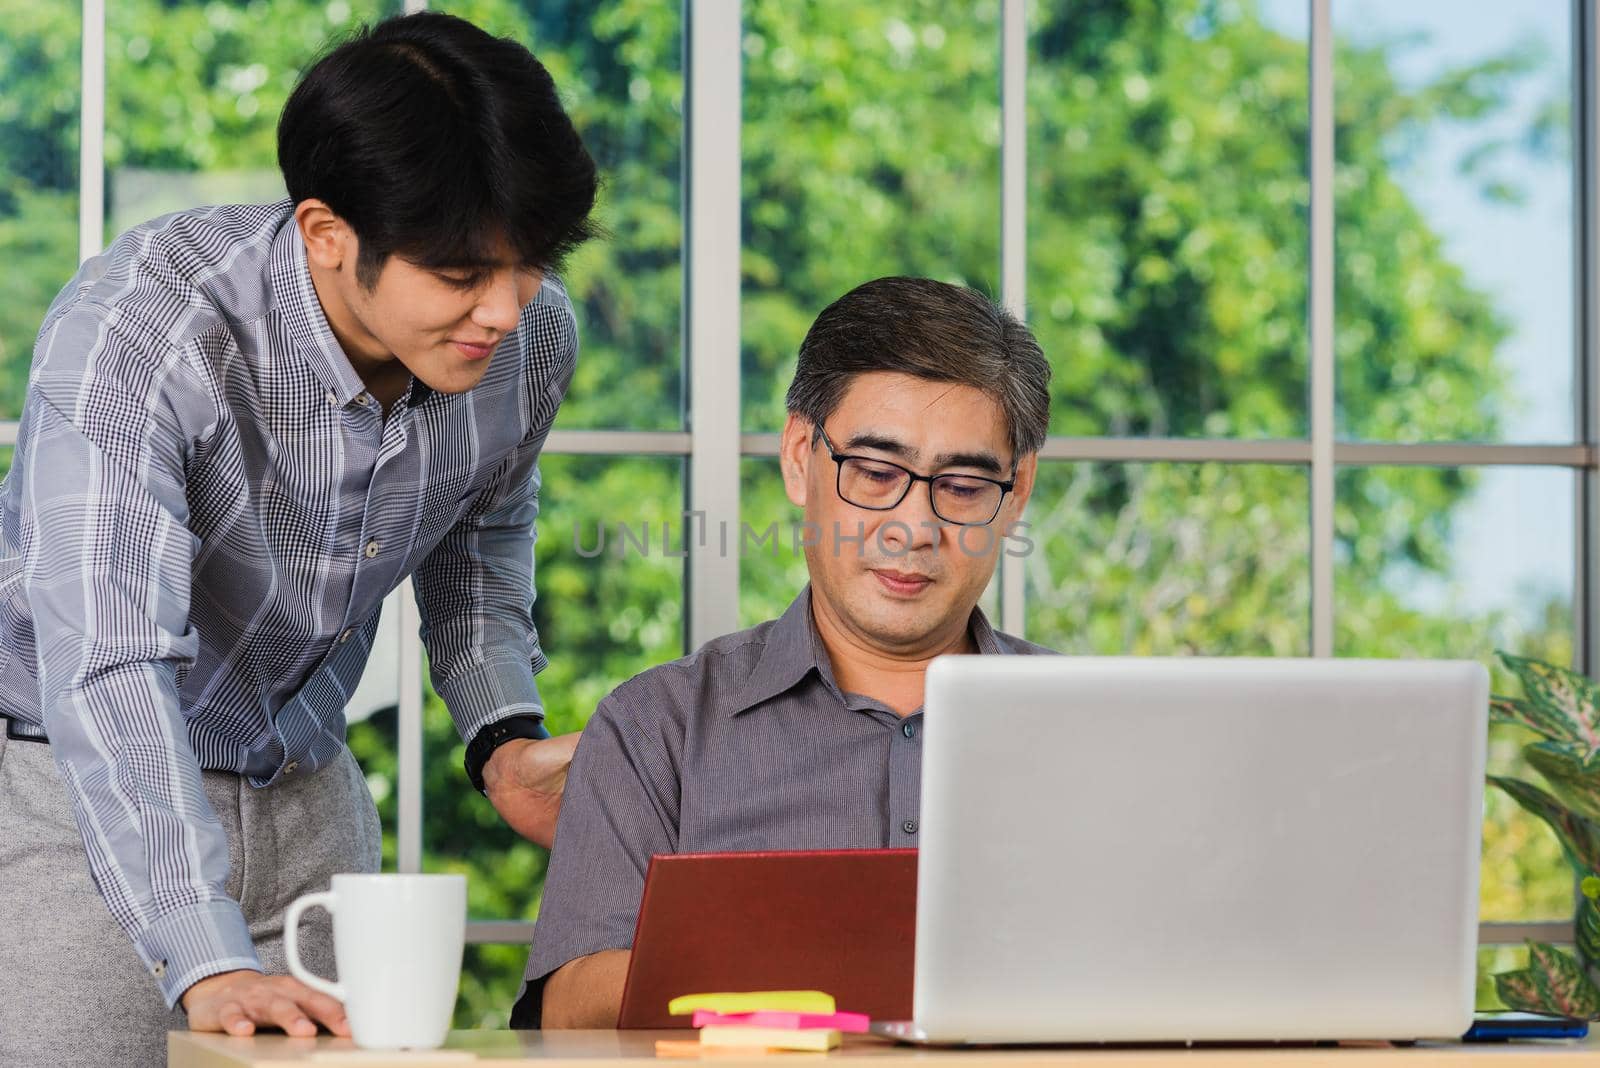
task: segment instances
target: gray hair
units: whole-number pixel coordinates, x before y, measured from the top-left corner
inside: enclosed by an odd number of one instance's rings
[[[1017,318],[973,289],[924,278],[885,277],[859,285],[821,311],[800,346],[797,370],[786,396],[787,410],[820,426],[838,407],[855,374],[878,371],[899,372],[932,381],[968,384],[998,401],[1007,422],[1014,463],[1042,448],[1048,430],[1051,368],[1033,334]]]

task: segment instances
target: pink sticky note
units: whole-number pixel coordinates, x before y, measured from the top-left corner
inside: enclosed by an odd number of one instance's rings
[[[737,1014],[720,1014],[707,1010],[696,1010],[692,1018],[692,1027],[723,1026],[764,1027],[791,1030],[814,1029],[829,1029],[849,1033],[867,1033],[871,1019],[866,1014],[843,1012],[828,1014],[809,1014],[778,1012],[761,1012]]]

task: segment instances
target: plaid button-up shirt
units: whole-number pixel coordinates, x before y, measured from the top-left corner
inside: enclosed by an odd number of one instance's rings
[[[473,390],[447,396],[417,383],[387,412],[370,396],[333,336],[309,277],[303,244],[287,202],[182,212],[131,230],[81,269],[49,309],[36,345],[12,470],[0,490],[0,710],[21,734],[46,735],[75,807],[95,881],[171,1004],[197,978],[234,967],[259,967],[240,907],[225,895],[228,844],[201,788],[201,769],[236,771],[260,788],[330,763],[345,745],[344,707],[367,662],[383,596],[413,575],[434,682],[464,738],[506,715],[543,713],[533,675],[545,665],[531,618],[538,455],[574,370],[578,342],[572,309],[560,284],[548,278]]]

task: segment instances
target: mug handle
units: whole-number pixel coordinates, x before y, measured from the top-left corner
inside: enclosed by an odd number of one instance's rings
[[[331,915],[335,912],[337,894],[331,890],[303,895],[290,904],[286,912],[284,926],[284,947],[288,967],[292,976],[309,987],[332,997],[343,1003],[346,997],[345,986],[319,977],[307,969],[300,960],[298,949],[298,928],[302,913],[309,908],[322,907]]]

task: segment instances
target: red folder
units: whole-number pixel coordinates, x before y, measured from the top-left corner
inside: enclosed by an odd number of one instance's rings
[[[620,1028],[688,1028],[691,1017],[667,1015],[668,1001],[681,995],[716,992],[815,989],[835,995],[839,1010],[866,1013],[876,1019],[910,1019],[912,1006],[917,850],[898,849],[656,855],[652,858],[645,883],[619,1019]]]

